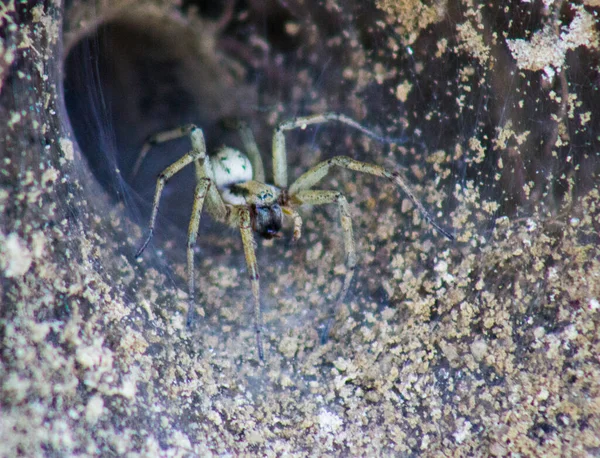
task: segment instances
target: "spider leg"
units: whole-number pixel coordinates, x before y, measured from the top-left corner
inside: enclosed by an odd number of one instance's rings
[[[292,130],[297,128],[304,129],[309,125],[325,123],[331,121],[337,121],[347,125],[360,131],[364,134],[379,141],[393,143],[403,139],[396,139],[385,137],[379,135],[350,118],[344,115],[336,113],[324,113],[303,117],[297,118],[279,123],[274,132],[272,145],[274,184],[279,187],[285,188],[288,182],[287,173],[287,157],[284,131]]]
[[[203,207],[206,200],[208,212],[218,221],[227,222],[229,211],[215,186],[211,186],[214,176],[209,158],[206,153],[205,140],[201,129],[193,125],[183,127],[160,133],[152,137],[144,146],[134,169],[134,175],[150,147],[158,143],[189,135],[193,149],[161,172],[158,178],[154,198],[148,236],[136,254],[136,257],[140,256],[149,243],[153,235],[160,201],[164,187],[169,179],[188,165],[193,162],[195,166],[197,185],[195,190],[193,208],[188,230],[187,255],[187,264],[189,303],[187,318],[187,324],[191,325],[191,317],[194,307],[194,256],[193,249],[196,242]]]
[[[227,223],[230,213],[219,191],[216,186],[210,186],[208,190],[206,198],[207,210],[212,217],[217,221]],[[209,178],[214,184],[215,182],[214,174],[209,156],[205,156],[203,161],[194,161],[196,180],[198,182],[204,178]]]
[[[253,169],[253,179],[262,183],[265,183],[265,174],[264,167],[258,147],[251,129],[245,122],[237,122],[237,128],[243,144]]]
[[[157,133],[149,137],[142,148],[131,172],[131,178],[135,178],[149,150],[155,145],[182,137],[189,136],[194,129],[199,129],[193,124],[189,124],[177,128]]]
[[[205,164],[208,159],[206,155],[206,148],[201,128],[194,127],[190,133],[192,144],[192,150],[162,171],[159,175],[157,182],[154,198],[148,236],[136,254],[136,258],[144,251],[151,239],[153,234],[161,196],[165,185],[170,178],[191,163],[195,161],[197,162],[205,158]]]
[[[238,207],[239,226],[251,285],[252,292],[254,299],[254,306],[255,326],[256,338],[259,360],[264,361],[264,355],[261,335],[262,329],[262,318],[260,300],[260,292],[258,266],[255,251],[255,243],[251,223],[251,219],[249,211],[246,207]]]
[[[202,211],[205,199],[211,184],[211,179],[204,177],[199,179],[195,190],[193,208],[188,230],[187,251],[187,260],[189,305],[187,314],[186,323],[189,327],[191,324],[191,318],[194,307],[194,248],[197,238]]]
[[[330,311],[329,317],[324,327],[320,342],[324,343],[327,341],[330,327],[333,322],[335,315],[345,298],[349,289],[354,273],[357,262],[356,251],[354,240],[352,221],[347,200],[341,192],[335,191],[313,190],[305,190],[297,193],[294,197],[302,204],[319,205],[333,203],[337,203],[340,211],[340,221],[342,227],[345,251],[346,275],[337,301]]]
[[[295,242],[300,239],[301,235],[302,224],[302,220],[298,212],[291,207],[285,206],[282,209],[283,213],[289,216],[293,219],[293,234],[292,241]]]
[[[206,209],[214,220],[235,226],[237,224],[231,222],[231,212],[226,205],[216,187],[210,185],[214,183],[214,177],[208,156],[205,156],[203,163],[198,160],[194,162],[196,171],[197,186],[195,192],[192,213],[188,229],[187,256],[188,289],[189,299],[189,304],[186,322],[188,328],[192,323],[192,314],[194,310],[194,248],[197,238],[204,203],[206,203]]]
[[[337,166],[351,170],[389,179],[402,189],[422,215],[426,221],[440,233],[450,240],[454,240],[454,236],[439,225],[416,197],[408,185],[402,178],[398,172],[391,172],[380,166],[355,160],[346,156],[337,156],[328,160],[321,162],[303,174],[290,186],[289,191],[290,196],[294,196],[300,192],[309,189],[318,183],[329,171],[333,166]]]

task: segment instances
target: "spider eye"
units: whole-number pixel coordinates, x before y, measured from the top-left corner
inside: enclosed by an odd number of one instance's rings
[[[273,205],[271,206],[255,206],[253,209],[253,226],[255,231],[261,236],[266,239],[270,239],[279,236],[279,233],[282,227],[282,211],[280,205]]]

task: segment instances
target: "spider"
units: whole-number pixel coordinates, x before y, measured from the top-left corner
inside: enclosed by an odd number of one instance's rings
[[[274,131],[272,144],[273,184],[267,184],[261,155],[251,130],[245,123],[236,123],[247,155],[234,148],[222,147],[212,158],[207,154],[203,130],[192,124],[155,134],[145,143],[133,168],[133,177],[137,172],[147,153],[154,145],[189,135],[193,149],[166,168],[159,175],[155,191],[148,235],[136,254],[137,259],[149,243],[153,235],[162,192],[167,181],[189,164],[194,163],[197,181],[187,239],[187,279],[189,296],[188,323],[194,307],[194,250],[202,212],[205,204],[208,212],[215,220],[240,229],[254,303],[254,325],[259,360],[265,360],[261,336],[262,324],[258,268],[255,253],[254,232],[265,239],[280,238],[284,216],[293,220],[293,242],[301,237],[302,220],[296,209],[304,205],[336,204],[339,208],[346,258],[346,273],[340,293],[323,330],[322,340],[326,340],[335,312],[347,294],[357,262],[350,209],[346,197],[339,191],[313,189],[334,166],[389,179],[402,189],[422,215],[436,230],[450,240],[454,239],[453,235],[438,225],[397,172],[391,172],[380,166],[355,160],[346,156],[336,156],[321,162],[311,168],[288,186],[287,157],[284,132],[295,129],[304,129],[309,125],[337,121],[356,129],[368,136],[380,140],[384,139],[350,118],[338,113],[327,113],[297,118],[279,123]]]

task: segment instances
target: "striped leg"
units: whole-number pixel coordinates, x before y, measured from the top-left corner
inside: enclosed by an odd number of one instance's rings
[[[330,311],[329,317],[324,326],[320,342],[324,343],[328,340],[329,331],[338,310],[344,300],[349,289],[357,262],[356,251],[353,234],[352,220],[350,215],[348,203],[345,197],[341,192],[336,191],[306,190],[297,193],[294,197],[303,204],[318,205],[333,203],[337,203],[340,211],[340,218],[343,234],[345,253],[346,273],[341,291],[337,301]]]

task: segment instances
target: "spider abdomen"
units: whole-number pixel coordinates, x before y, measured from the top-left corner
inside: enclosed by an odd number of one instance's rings
[[[230,192],[232,185],[246,182],[252,180],[253,176],[253,171],[252,166],[248,157],[238,150],[228,147],[223,147],[211,158],[211,162],[216,186],[220,191],[224,201],[230,204],[237,205],[242,205],[246,202],[243,197]]]
[[[222,147],[215,156],[211,157],[211,162],[214,173],[214,177],[217,188],[222,189],[231,185],[252,180],[253,176],[252,166],[248,157],[238,150],[228,147]]]

